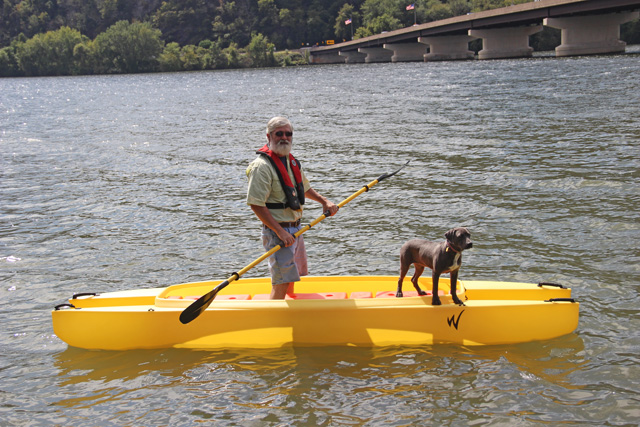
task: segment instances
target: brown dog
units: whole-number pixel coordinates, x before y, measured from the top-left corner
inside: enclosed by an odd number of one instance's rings
[[[420,296],[428,294],[419,287],[418,280],[426,267],[431,268],[433,286],[432,305],[441,305],[438,293],[438,283],[440,275],[444,273],[450,273],[451,287],[451,295],[455,304],[464,305],[458,297],[456,292],[458,272],[462,261],[461,252],[473,246],[468,228],[458,227],[445,232],[446,241],[438,243],[420,239],[413,239],[406,242],[400,250],[400,275],[396,297],[403,297],[402,288],[403,280],[412,264],[414,265],[415,271],[411,281]]]

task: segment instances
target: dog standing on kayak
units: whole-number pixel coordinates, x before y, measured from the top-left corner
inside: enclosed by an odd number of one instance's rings
[[[420,296],[428,295],[417,283],[426,266],[432,269],[432,305],[441,305],[438,293],[438,284],[440,275],[444,273],[450,273],[451,289],[451,295],[455,304],[464,305],[457,295],[456,291],[458,274],[462,261],[461,252],[473,246],[469,230],[463,226],[449,230],[445,234],[446,242],[434,242],[422,239],[414,239],[407,241],[400,249],[400,274],[396,297],[403,297],[402,288],[403,281],[411,265],[414,265],[415,271],[411,281]]]

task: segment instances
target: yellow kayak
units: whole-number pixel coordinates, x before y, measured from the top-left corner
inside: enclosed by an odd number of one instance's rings
[[[56,335],[70,346],[89,349],[119,350],[153,348],[270,348],[288,346],[374,346],[435,344],[446,343],[466,345],[510,344],[555,338],[573,332],[578,326],[579,304],[571,299],[571,290],[551,284],[540,285],[523,283],[482,281],[458,281],[458,295],[465,303],[464,307],[453,304],[447,279],[440,278],[440,306],[431,306],[431,296],[414,296],[412,284],[406,278],[404,298],[395,298],[397,276],[331,276],[325,277],[304,277],[295,286],[296,293],[283,300],[269,300],[270,278],[244,279],[222,290],[211,304],[198,318],[187,324],[181,324],[179,317],[183,310],[221,282],[213,281],[180,284],[167,287],[96,294],[79,294],[52,310],[53,329]],[[421,288],[431,290],[431,278],[420,278]]]

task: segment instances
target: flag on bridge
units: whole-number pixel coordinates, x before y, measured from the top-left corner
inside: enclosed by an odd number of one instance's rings
[[[416,9],[415,8],[415,4],[411,4],[407,6],[406,9],[407,11],[412,10]]]
[[[352,19],[349,19],[345,20],[345,25],[348,25],[352,23]]]

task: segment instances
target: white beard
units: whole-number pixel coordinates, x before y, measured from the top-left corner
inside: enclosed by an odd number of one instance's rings
[[[287,156],[290,152],[293,144],[288,142],[290,141],[282,140],[277,143],[272,142],[271,141],[269,145],[271,149],[277,156],[282,157]]]

